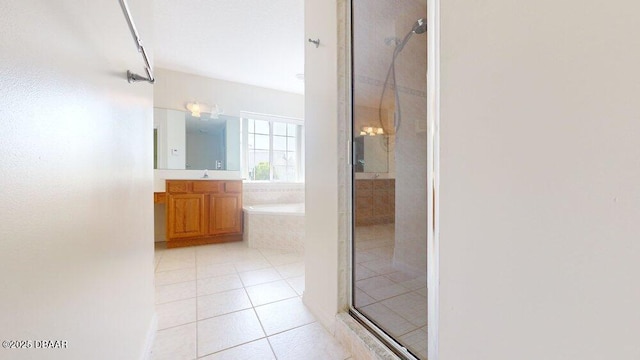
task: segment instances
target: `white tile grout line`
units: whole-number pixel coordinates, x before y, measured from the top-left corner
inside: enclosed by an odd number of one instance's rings
[[[198,295],[197,288],[197,281],[203,279],[198,279],[194,280],[185,281],[171,284],[159,285],[155,288],[161,287],[179,284],[183,284],[189,282],[195,282],[196,289],[195,290],[196,295],[164,302],[153,304],[156,305],[162,305],[175,302],[180,301],[218,294],[232,291],[241,289],[239,288],[229,289],[201,295]],[[287,280],[293,278],[284,279],[282,278],[252,285],[248,286],[244,285],[242,278],[239,278],[243,284],[242,288],[249,288],[264,285],[281,281],[283,281],[292,289],[296,296],[300,296],[291,285]],[[272,301],[258,306],[266,305],[280,300]],[[212,279],[210,278],[204,278],[207,279]],[[220,276],[225,276],[224,274]]]
[[[258,315],[254,305],[253,301],[249,295],[247,289],[247,288],[244,284],[244,282],[240,276],[240,281],[242,282],[243,286],[243,290],[244,290],[247,297],[248,297],[252,307],[250,308],[253,310],[254,314],[258,320],[258,321],[263,332],[263,333],[267,339],[267,343],[268,343],[272,353],[275,359],[276,358],[277,359],[275,352],[269,340],[268,339],[266,331],[263,324],[262,325],[262,321]]]
[[[298,275],[286,277],[276,268],[300,262],[295,260],[288,260],[283,263],[278,259],[273,258],[282,255],[291,255],[294,257],[300,257],[301,254],[290,252],[274,250],[272,253],[269,249],[257,249],[261,256],[260,258],[245,260],[238,260],[226,262],[214,263],[209,265],[229,265],[234,267],[234,274],[238,275],[241,283],[244,290],[261,325],[265,337],[253,340],[251,342],[270,337],[308,324],[306,324],[295,327],[267,336],[261,321],[256,311],[256,307],[248,294],[247,289],[249,287],[261,285],[284,280],[290,288],[292,288],[296,294],[298,294],[288,280],[301,276]],[[159,255],[156,265],[154,269],[154,273],[160,273],[164,272],[189,269],[194,268],[196,272],[196,279],[164,284],[159,286],[171,285],[186,282],[195,281],[196,291],[196,323],[211,318],[203,319],[198,319],[197,306],[199,297],[236,290],[240,289],[239,288],[220,291],[209,294],[198,295],[198,280],[204,280],[228,275],[232,274],[224,274],[199,278],[197,274],[198,267],[197,262],[199,252],[197,248],[194,252],[195,262],[195,266],[187,266],[174,269],[168,269],[160,271],[157,271],[164,259],[167,262],[164,252],[170,249],[162,249],[158,251]],[[264,282],[247,286],[239,275],[246,272],[270,269],[270,268],[280,275],[281,279]],[[261,261],[262,259],[271,265],[270,267],[264,267],[242,271],[238,271],[237,264],[241,262]],[[397,282],[390,279],[391,281],[404,287],[408,290],[407,292],[383,299],[374,301],[374,303],[381,303],[386,300],[409,293],[417,293],[418,289],[411,289],[403,286],[401,282]],[[365,249],[360,249],[366,252],[378,248],[386,247],[384,245],[380,245]],[[188,298],[175,300],[155,305],[162,305],[177,301],[181,301],[194,298],[190,297]],[[262,304],[258,307],[274,303],[291,299],[292,298],[288,298]],[[241,249],[230,247],[225,247],[224,250],[236,251]],[[223,316],[234,312],[246,310],[248,309],[244,309],[225,313],[216,316]],[[220,351],[223,351],[246,344],[247,343],[243,343]],[[403,319],[405,318],[391,309],[389,310]],[[371,254],[374,258],[379,259],[381,258],[375,254]],[[384,276],[389,274],[377,274],[376,276]],[[269,342],[271,349],[275,356],[271,343]],[[366,240],[381,240],[376,238]],[[181,326],[186,324],[176,325]],[[197,338],[196,340],[196,347],[197,345]],[[202,356],[208,356],[209,354]]]
[[[197,267],[193,266],[176,269],[159,271],[155,271],[154,274],[160,274],[169,272],[173,271],[177,271],[193,269],[196,271],[196,279],[182,280],[170,283],[159,285],[158,286],[172,285],[173,284],[192,281],[196,280],[200,280],[218,277],[230,275],[234,274],[238,274],[238,275],[249,272],[265,270],[272,268],[274,270],[279,274],[282,279],[289,279],[299,277],[305,274],[297,274],[290,276],[285,276],[276,268],[282,266],[295,264],[298,262],[275,266],[271,265],[267,267],[258,269],[251,270],[239,271],[238,272],[236,268],[234,273],[232,273],[215,275],[199,278],[197,277],[198,275]],[[226,265],[224,264],[210,264],[213,265]],[[373,276],[382,276],[378,274]],[[205,266],[211,266],[209,265],[202,265]]]
[[[200,359],[209,356],[213,354],[216,354],[232,349],[251,343],[264,339],[268,342],[274,356],[277,360],[277,357],[271,346],[271,343],[269,342],[269,338],[292,330],[299,329],[299,328],[317,323],[317,320],[310,323],[305,324],[297,326],[266,336],[258,338],[239,344],[211,353],[206,354],[197,358]]]
[[[208,354],[200,356],[198,353],[198,323],[205,320],[230,314],[236,312],[248,310],[244,309],[233,311],[227,313],[204,319],[198,319],[198,307],[199,297],[237,290],[239,289],[230,289],[209,294],[198,296],[198,280],[208,279],[227,275],[236,274],[240,280],[242,287],[250,302],[255,315],[259,322],[265,336],[260,338],[218,351],[219,352],[247,344],[262,339],[266,339],[275,358],[277,358],[268,337],[276,335],[317,322],[317,320],[310,323],[297,326],[267,336],[265,329],[257,313],[256,308],[247,291],[247,288],[280,281],[284,281],[287,285],[296,295],[296,296],[259,305],[258,307],[267,305],[282,301],[289,300],[296,297],[301,298],[291,284],[286,280],[301,276],[299,275],[293,276],[286,278],[275,268],[279,266],[289,265],[301,261],[294,261],[283,263],[276,265],[264,255],[264,253],[258,249],[261,255],[271,266],[266,268],[239,272],[235,264],[240,261],[233,261],[217,264],[210,265],[221,265],[228,264],[233,266],[235,273],[225,274],[198,279],[198,255],[197,248],[194,252],[194,266],[185,267],[183,268],[158,271],[157,270],[165,254],[162,254],[154,270],[154,274],[163,272],[188,269],[194,268],[196,272],[196,279],[155,286],[156,287],[195,281],[195,290],[196,296],[183,299],[179,299],[154,305],[155,306],[196,298],[196,321],[165,328],[157,331],[163,331],[177,327],[195,323],[196,325],[196,358],[212,355]],[[280,277],[280,279],[252,285],[247,287],[239,274],[251,271],[263,270],[272,268]],[[300,256],[300,254],[294,253],[283,252],[276,255],[291,255]],[[168,249],[163,249],[162,253]]]
[[[196,318],[196,332],[195,345],[196,349],[195,350],[196,360],[199,356],[199,349],[198,338],[199,340],[198,331],[198,320],[199,316],[198,311],[198,306],[199,300],[197,294],[198,296],[198,286],[197,275],[198,261],[198,257],[196,251],[194,251],[194,261],[196,274],[195,287],[196,302],[195,306],[196,306],[195,312]]]

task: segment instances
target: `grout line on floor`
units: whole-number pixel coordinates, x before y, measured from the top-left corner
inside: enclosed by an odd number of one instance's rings
[[[268,335],[267,334],[267,338],[275,336],[289,331],[301,328],[305,326],[311,325],[315,323],[317,323],[317,319],[315,320],[314,321],[304,324],[295,326],[291,328],[284,330]],[[313,318],[315,319],[315,317]]]
[[[249,341],[223,349],[210,353],[200,356],[197,356],[197,359],[200,359],[211,355],[216,354],[232,349],[248,344],[254,342],[265,339],[267,339],[267,337],[265,336],[263,337],[257,338],[253,340]],[[274,356],[275,358],[275,353]]]
[[[198,258],[197,254],[194,254],[194,261],[196,272],[195,288],[196,302],[195,306],[196,306],[195,312],[196,318],[196,325],[195,344],[195,348],[196,346],[195,353],[197,359],[199,356],[198,331],[198,320],[199,322],[198,305],[199,301],[198,296],[198,283],[197,279],[198,279],[197,273],[198,263]],[[197,248],[194,252],[194,253],[197,252]]]
[[[251,307],[255,315],[258,320],[264,335],[267,340],[268,343],[272,353],[275,359],[276,358],[277,359],[275,352],[269,340],[268,339],[266,331],[263,326],[262,321],[258,315],[254,305],[253,301],[249,295],[246,287],[241,277],[240,276],[240,280],[243,285],[242,289],[246,292],[245,293],[249,299],[249,303],[250,302],[252,307]]]
[[[163,263],[167,264],[170,258],[163,253],[159,255],[154,271],[154,275],[165,272],[180,270],[196,270],[196,279],[180,281],[155,286],[156,289],[171,285],[195,282],[195,296],[190,296],[186,298],[173,300],[154,305],[159,306],[187,300],[195,299],[195,320],[185,323],[168,327],[157,331],[163,331],[182,326],[195,324],[196,328],[195,349],[195,355],[198,359],[245,345],[250,343],[267,339],[273,358],[278,359],[269,338],[293,330],[317,323],[317,319],[305,324],[291,327],[268,335],[262,322],[257,312],[257,308],[296,298],[301,299],[301,295],[296,290],[290,281],[305,274],[297,274],[286,277],[276,268],[304,261],[300,258],[300,254],[284,252],[280,253],[270,252],[269,256],[292,255],[292,260],[281,263],[282,259],[273,259],[274,263],[258,248],[261,258],[244,258],[240,252],[236,259],[227,262],[208,264],[205,256],[200,255],[197,247],[194,254],[195,261],[193,266],[157,271]],[[239,309],[199,320],[199,305],[201,297],[231,292],[242,289],[249,300],[250,307],[258,320],[262,331],[262,337],[226,348],[212,353],[204,354],[199,354],[198,324],[202,321],[235,313],[248,310],[250,308]],[[286,285],[284,288],[290,289],[296,295],[289,297],[256,305],[249,295],[248,288],[275,283],[283,280]],[[207,294],[199,295],[199,281],[223,277],[235,274],[240,281],[240,287],[233,289],[227,289]],[[244,273],[262,271],[273,271],[280,278],[250,285],[239,275]],[[232,266],[234,272],[200,278],[198,276],[198,270],[210,265],[215,266],[225,265]],[[263,262],[269,266],[243,271],[238,271],[237,263],[244,263],[250,267],[252,262]],[[229,248],[221,248],[223,253],[229,249],[234,252],[243,249]]]
[[[165,328],[157,330],[159,332],[165,331],[166,330],[173,329],[179,327],[196,323],[197,325],[198,320],[194,321],[192,321],[185,323],[177,325],[172,326]]]

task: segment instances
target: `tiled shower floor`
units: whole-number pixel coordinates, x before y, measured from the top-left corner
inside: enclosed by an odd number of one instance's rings
[[[351,357],[339,344],[315,319],[300,300],[304,287],[304,264],[301,255],[279,251],[250,249],[242,242],[173,249],[166,249],[157,245],[155,254],[156,308],[158,319],[158,331],[152,354],[153,360],[230,359],[236,360],[247,359],[295,359],[342,360]]]
[[[361,226],[356,227],[355,240],[355,279],[356,283],[355,296],[355,307],[380,326],[393,337],[398,339],[414,353],[422,359],[427,359],[427,312],[426,263],[424,273],[407,273],[394,268],[392,261],[394,249],[394,225],[390,224],[383,225]]]

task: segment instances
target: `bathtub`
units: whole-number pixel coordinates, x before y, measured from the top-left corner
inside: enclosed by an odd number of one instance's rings
[[[304,252],[304,219],[305,212],[303,203],[296,204],[279,204],[257,205],[244,206],[244,228],[243,237],[249,248],[256,248],[271,249],[295,252],[301,254]]]

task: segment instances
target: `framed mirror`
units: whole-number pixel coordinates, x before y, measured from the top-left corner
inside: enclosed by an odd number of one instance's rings
[[[199,117],[193,116],[190,112],[168,109],[154,108],[154,169],[201,170],[240,170],[240,140],[241,122],[239,117],[222,115],[214,116],[204,112]]]

